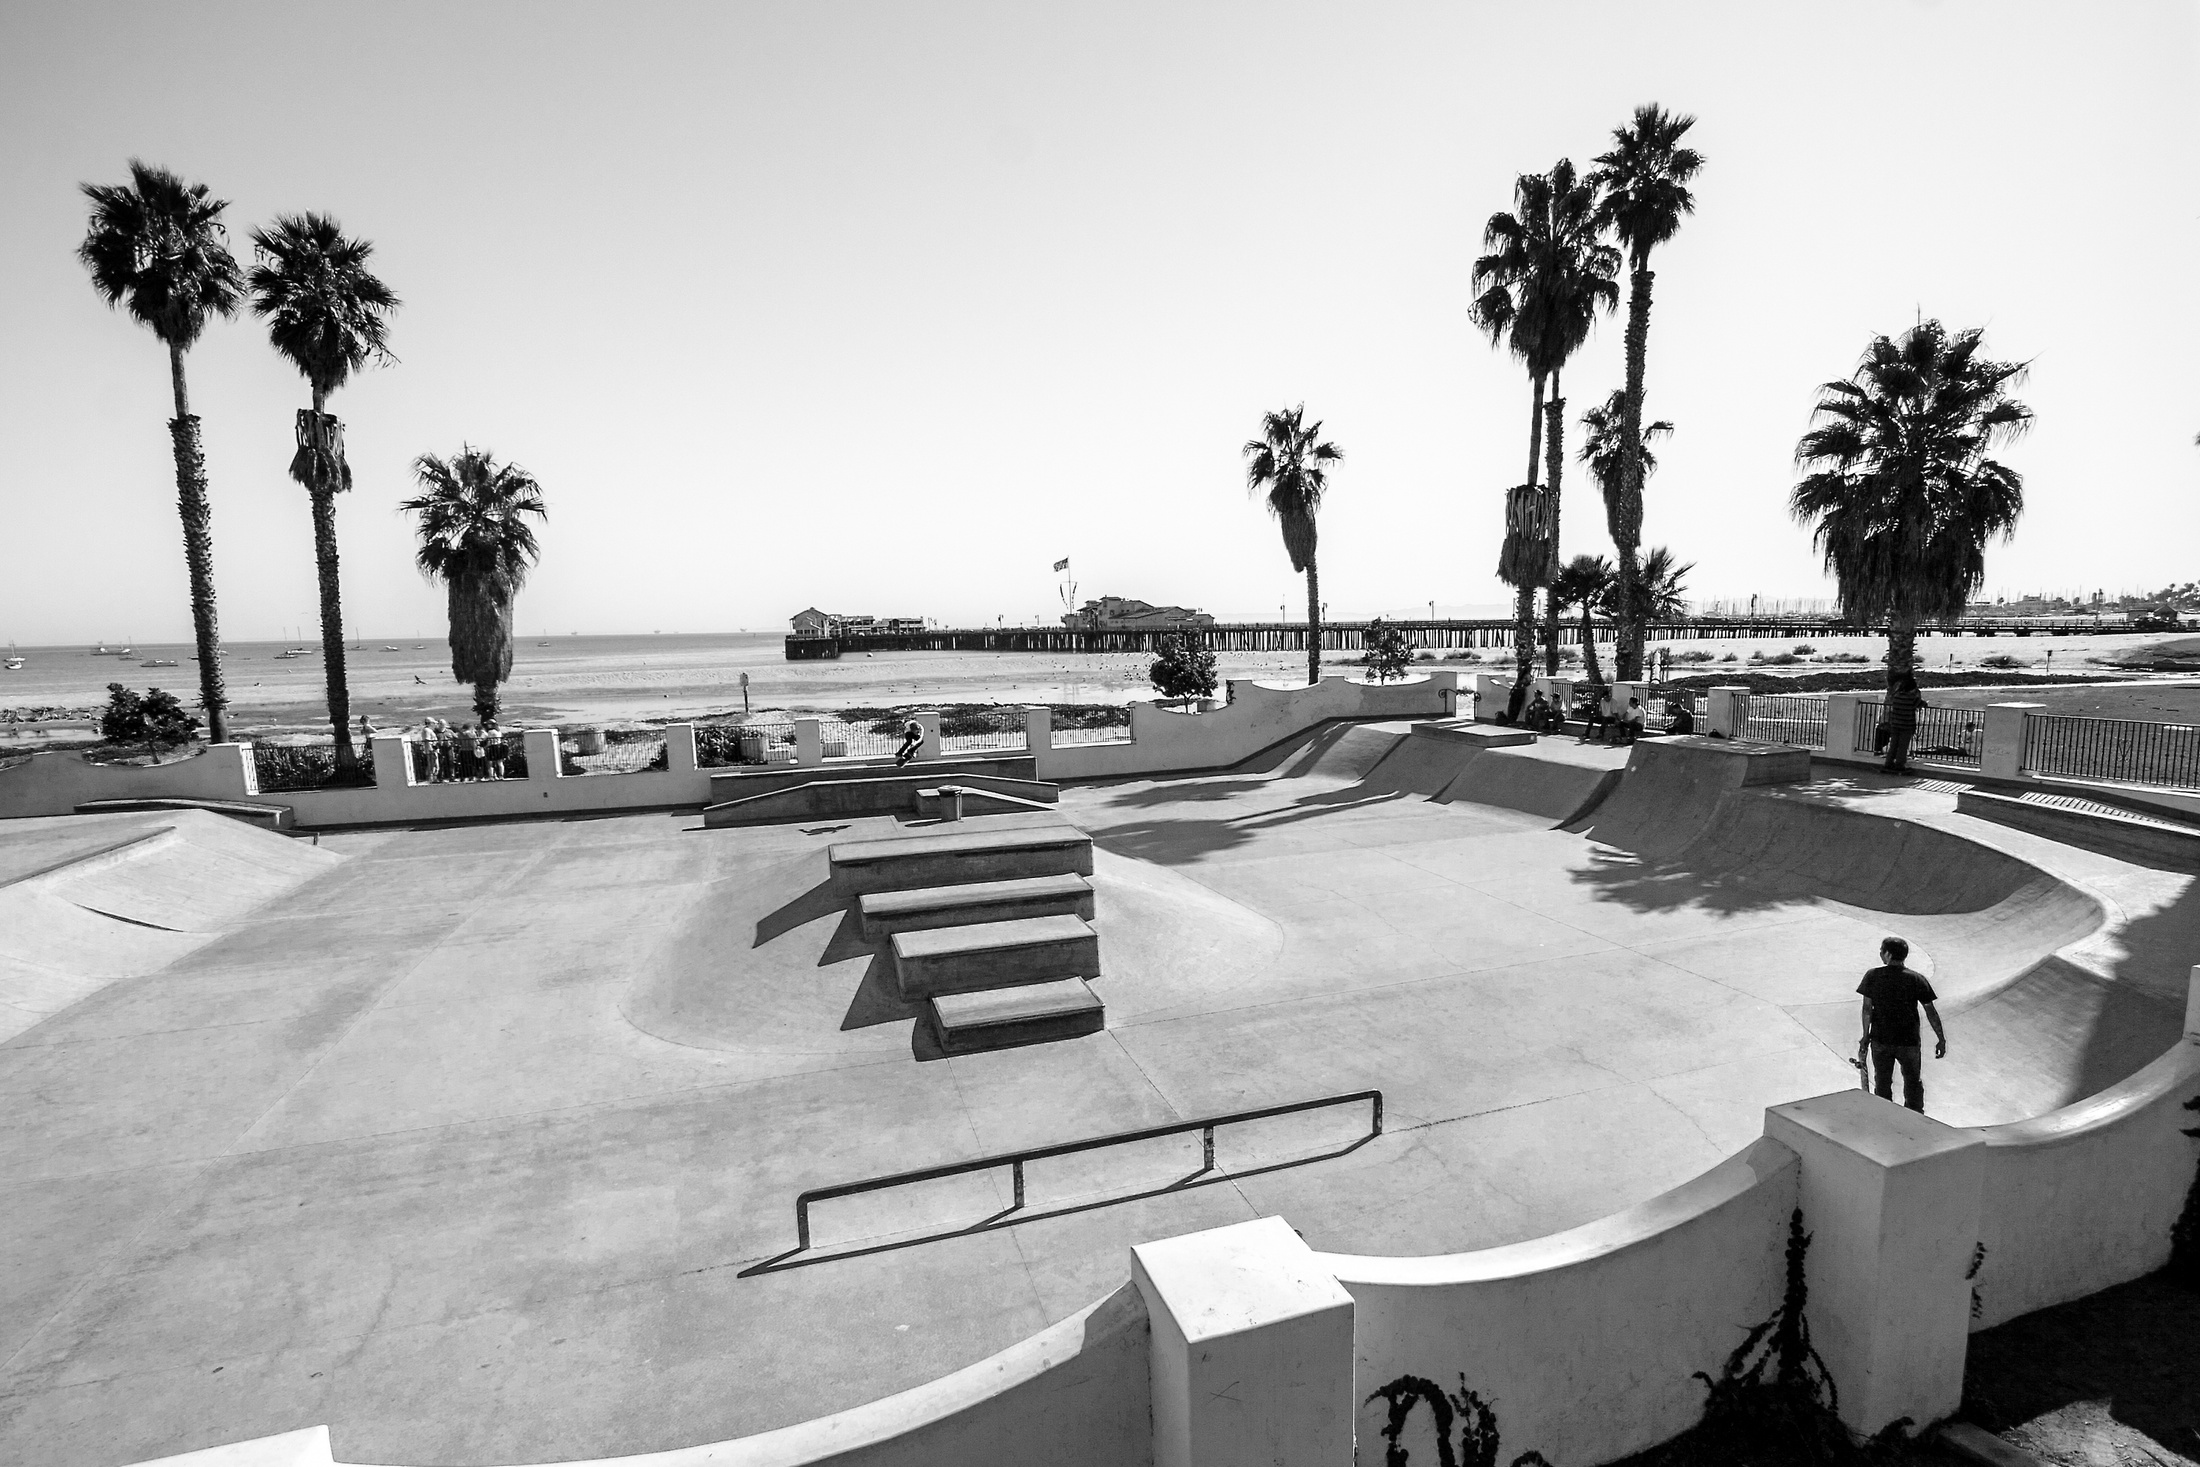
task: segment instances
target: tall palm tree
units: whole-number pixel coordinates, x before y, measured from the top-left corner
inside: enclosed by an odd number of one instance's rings
[[[1694,569],[1693,563],[1677,563],[1668,546],[1653,547],[1642,560],[1635,588],[1636,599],[1635,618],[1638,624],[1679,617],[1686,613],[1687,605],[1685,598],[1686,578]],[[1614,595],[1618,591],[1615,579]]]
[[[1822,384],[1811,427],[1798,443],[1794,461],[1809,473],[1791,490],[1790,509],[1799,521],[1815,521],[1814,540],[1837,583],[1845,616],[1853,622],[1889,622],[1888,689],[1913,670],[1916,630],[1927,619],[1959,615],[1982,583],[1984,546],[1992,536],[2009,537],[2023,509],[2022,476],[1988,455],[1997,445],[2024,432],[2033,414],[2010,395],[2026,365],[1985,359],[1980,328],[1950,333],[1938,320],[1922,322],[1898,338],[1875,337],[1852,377]]]
[[[279,215],[271,227],[252,232],[259,259],[249,278],[255,314],[268,318],[271,345],[307,379],[312,406],[296,415],[297,448],[289,472],[309,493],[315,539],[327,697],[338,768],[349,769],[357,762],[351,738],[333,496],[352,487],[341,422],[324,410],[329,396],[371,360],[390,361],[386,346],[387,317],[399,304],[397,296],[365,267],[374,247],[370,242],[345,238],[336,220],[322,214]]]
[[[1343,460],[1343,450],[1320,438],[1322,422],[1304,423],[1304,403],[1290,409],[1264,414],[1260,436],[1244,444],[1248,491],[1257,494],[1265,492],[1268,509],[1279,519],[1284,544],[1294,570],[1306,576],[1308,604],[1308,685],[1320,684],[1321,605],[1318,582],[1316,513],[1328,486],[1328,467]]]
[[[1624,390],[1614,390],[1603,404],[1588,409],[1580,419],[1586,435],[1579,456],[1610,506],[1626,468],[1624,448]],[[1642,574],[1639,562],[1631,578],[1615,575],[1609,606],[1615,623],[1615,677],[1626,678],[1623,654],[1628,626],[1641,624],[1641,618],[1631,616],[1626,608],[1641,599],[1636,593]],[[1640,469],[1646,477],[1658,464],[1650,443],[1673,432],[1673,423],[1662,420],[1643,426],[1638,439]],[[1635,675],[1640,676],[1639,658]]]
[[[211,198],[205,185],[187,184],[174,173],[132,159],[128,185],[80,185],[93,207],[87,233],[77,252],[101,297],[153,331],[168,349],[175,417],[169,422],[190,587],[200,686],[210,742],[227,742],[228,730],[212,560],[210,509],[199,419],[191,411],[183,357],[199,338],[210,316],[233,316],[243,282],[220,219],[228,201]]]
[[[1591,683],[1603,685],[1605,681],[1595,650],[1593,612],[1610,610],[1608,604],[1614,583],[1612,566],[1602,555],[1581,554],[1572,558],[1553,580],[1548,593],[1549,611],[1554,620],[1570,608],[1579,608],[1581,641],[1586,672]]]
[[[1563,452],[1562,367],[1587,338],[1597,311],[1616,304],[1619,252],[1604,240],[1597,218],[1595,191],[1577,176],[1570,161],[1562,158],[1548,174],[1523,174],[1515,180],[1515,211],[1493,214],[1485,226],[1484,253],[1473,266],[1471,322],[1524,363],[1533,386],[1528,474],[1525,483],[1508,494],[1506,543],[1499,566],[1499,576],[1516,588],[1516,705],[1533,669],[1534,591],[1555,577]],[[1549,486],[1540,495],[1536,487],[1538,449],[1542,452]],[[1557,654],[1555,629],[1546,647],[1546,670],[1556,672]]]
[[[1694,200],[1688,185],[1705,163],[1702,154],[1680,143],[1695,121],[1692,116],[1668,113],[1655,103],[1637,107],[1629,124],[1613,130],[1614,148],[1596,157],[1591,183],[1599,192],[1599,218],[1627,250],[1629,297],[1625,345],[1626,372],[1621,438],[1623,472],[1604,488],[1608,525],[1618,554],[1621,618],[1616,656],[1622,679],[1640,677],[1645,628],[1630,616],[1642,517],[1642,490],[1650,466],[1637,447],[1646,441],[1643,432],[1647,340],[1654,274],[1649,265],[1653,249],[1674,237],[1684,216],[1693,213]]]
[[[414,475],[423,492],[398,507],[418,513],[416,563],[425,575],[447,586],[453,678],[474,688],[474,712],[483,719],[496,718],[499,710],[498,684],[508,678],[512,667],[513,602],[540,550],[532,527],[522,516],[547,517],[540,485],[516,464],[498,465],[490,453],[467,446],[449,460],[425,453],[415,460]]]

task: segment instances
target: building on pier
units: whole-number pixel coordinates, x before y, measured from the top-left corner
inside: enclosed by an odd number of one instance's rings
[[[1064,626],[1076,630],[1107,631],[1151,631],[1188,629],[1205,630],[1215,626],[1215,618],[1196,609],[1177,606],[1158,606],[1132,598],[1103,596],[1062,617]]]

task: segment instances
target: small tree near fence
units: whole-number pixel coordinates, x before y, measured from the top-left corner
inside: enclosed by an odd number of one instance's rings
[[[1156,657],[1149,670],[1153,687],[1166,698],[1212,697],[1217,689],[1217,658],[1200,634],[1194,631],[1184,630],[1164,635],[1157,644]]]
[[[157,761],[159,747],[188,743],[201,722],[187,713],[174,695],[152,687],[141,696],[119,683],[108,684],[110,698],[101,720],[101,735],[112,744],[142,744]]]
[[[1364,636],[1364,652],[1361,661],[1368,674],[1381,683],[1404,676],[1412,660],[1414,648],[1406,633],[1397,627],[1388,625],[1379,618],[1369,623]]]

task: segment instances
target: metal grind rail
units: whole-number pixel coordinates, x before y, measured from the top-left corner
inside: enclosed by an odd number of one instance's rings
[[[1005,1153],[854,1182],[809,1189],[796,1196],[795,1209],[799,1252],[810,1248],[809,1209],[813,1203],[895,1187],[943,1179],[1006,1166],[1013,1168],[1013,1211],[1024,1207],[1026,1163],[1098,1149],[1200,1131],[1203,1139],[1203,1171],[1215,1171],[1215,1131],[1217,1127],[1364,1101],[1371,1102],[1371,1138],[1382,1133],[1383,1097],[1378,1088],[1324,1098],[1231,1113],[1060,1144]]]

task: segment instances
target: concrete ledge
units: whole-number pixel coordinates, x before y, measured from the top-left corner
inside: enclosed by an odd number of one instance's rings
[[[1536,744],[1538,736],[1528,729],[1475,722],[1470,719],[1448,719],[1414,723],[1411,734],[1418,737],[1431,737],[1460,742],[1483,749]]]
[[[1957,812],[2146,865],[2168,865],[2178,869],[2200,868],[2200,830],[2134,814],[2081,810],[1968,788],[1957,794]]]
[[[293,810],[288,806],[183,798],[148,797],[90,801],[78,804],[73,812],[77,814],[128,813],[190,809],[203,810],[276,831],[288,829],[293,821]]]
[[[929,786],[945,782],[966,782],[977,776],[991,776],[1006,780],[1032,782],[1037,780],[1035,761],[1030,755],[976,755],[967,757],[920,760],[897,766],[889,756],[878,760],[836,760],[813,766],[779,766],[706,770],[712,804],[725,802],[819,781],[917,779]]]
[[[1105,1026],[1105,1006],[1082,978],[1072,978],[1005,989],[935,996],[930,1005],[934,1030],[944,1050],[954,1055],[1060,1040],[1101,1031]]]
[[[828,853],[837,890],[849,895],[1025,877],[1071,874],[1092,875],[1092,840],[1087,834],[1065,823],[835,844]]]
[[[1016,986],[1066,978],[1099,976],[1099,935],[1080,917],[1056,915],[900,932],[890,938],[899,991],[906,1000]]]
[[[872,893],[861,897],[857,905],[864,939],[877,940],[895,933],[1032,917],[1062,915],[1091,920],[1095,914],[1095,897],[1089,881],[1080,875],[1069,874]]]
[[[939,781],[937,772],[918,774],[897,771],[858,778],[813,778],[709,805],[704,809],[705,825],[712,828],[797,821],[827,816],[891,813],[921,809],[920,795]],[[1049,783],[964,772],[956,776],[964,788],[980,793],[1011,796],[1019,808],[1043,808],[1058,801],[1058,788]],[[721,789],[720,781],[713,780],[714,794]],[[812,769],[803,772],[816,776],[824,771]]]

